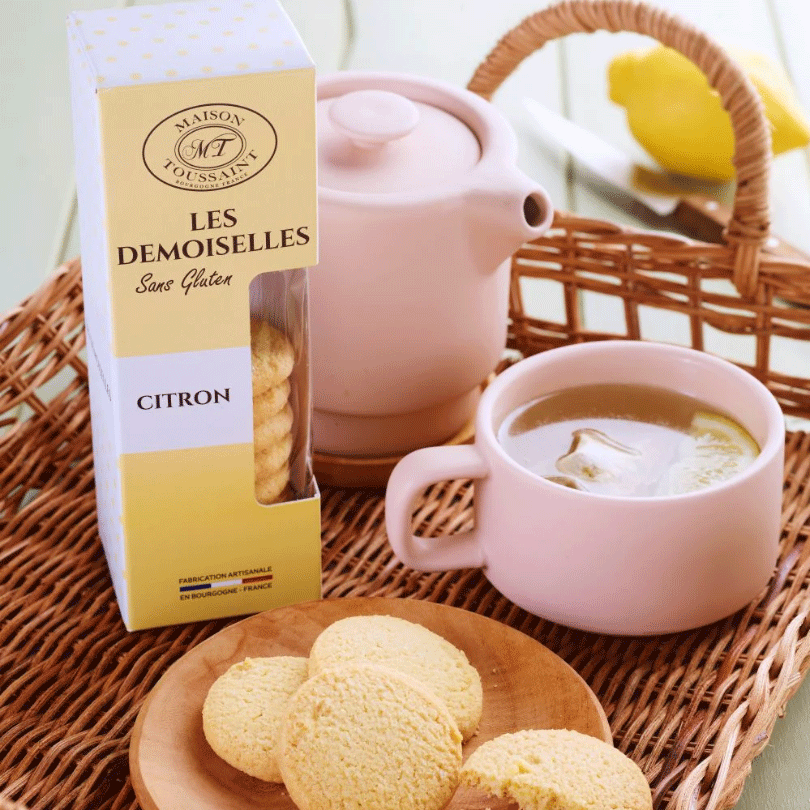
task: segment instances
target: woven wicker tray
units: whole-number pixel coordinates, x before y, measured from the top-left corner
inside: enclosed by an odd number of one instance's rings
[[[0,808],[21,803],[34,810],[134,810],[138,807],[128,779],[127,749],[136,714],[150,689],[173,661],[228,622],[212,622],[127,634],[120,619],[97,532],[79,265],[72,261],[0,323]],[[537,638],[568,661],[596,691],[609,717],[616,745],[639,763],[652,784],[656,808],[721,810],[735,804],[754,758],[767,744],[773,725],[810,666],[810,433],[787,433],[781,552],[771,583],[751,606],[722,622],[690,633],[647,639],[602,637],[569,630],[524,613],[495,591],[478,570],[423,574],[402,567],[393,556],[385,536],[381,492],[323,490],[323,588],[326,598],[369,595],[439,601],[492,617]],[[569,342],[614,337],[642,339],[639,314],[642,305],[679,313],[688,320],[692,347],[703,349],[706,328],[753,337],[755,349],[750,362],[741,364],[770,386],[786,413],[810,418],[810,381],[771,369],[771,346],[778,339],[810,341],[810,307],[786,307],[784,300],[810,305],[810,267],[767,259],[759,251],[768,234],[767,203],[768,138],[757,96],[737,67],[706,37],[668,15],[635,3],[574,0],[535,14],[503,39],[477,73],[470,86],[488,97],[520,60],[555,35],[601,28],[645,32],[686,52],[709,75],[731,113],[738,144],[736,212],[723,245],[697,244],[561,214],[547,237],[520,250],[513,261],[510,346],[526,354]],[[425,491],[414,518],[419,531],[432,534],[467,530],[471,526],[473,490],[469,482],[455,481]],[[619,299],[625,322],[613,333],[589,331],[581,315],[581,297],[591,291]],[[531,315],[524,309],[523,286],[537,278],[559,286],[566,314],[560,322]],[[729,292],[716,292],[717,281],[728,282]]]
[[[86,368],[79,356],[84,344],[79,263],[70,263],[0,325],[0,410],[7,433],[0,439],[0,560],[0,793],[37,810],[135,810],[138,806],[129,782],[127,752],[132,727],[143,700],[167,667],[187,650],[228,623],[219,621],[128,634],[121,622],[97,532]],[[773,724],[800,682],[810,660],[810,556],[807,537],[810,526],[810,434],[794,433],[787,436],[782,544],[778,566],[768,589],[747,609],[718,624],[694,632],[650,639],[602,637],[569,630],[524,613],[492,588],[479,570],[425,574],[406,569],[393,557],[384,532],[382,493],[326,489],[323,494],[323,589],[327,598],[368,595],[422,599],[458,606],[502,621],[541,641],[568,661],[594,689],[607,712],[616,745],[639,763],[652,783],[656,808],[728,808],[737,800],[752,760],[767,743]],[[420,531],[432,534],[470,529],[472,486],[460,480],[426,491],[414,519]]]

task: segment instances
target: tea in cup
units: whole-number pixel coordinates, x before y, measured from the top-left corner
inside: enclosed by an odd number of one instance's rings
[[[728,415],[695,398],[657,386],[602,383],[579,386],[553,392],[516,409],[501,423],[497,438],[506,453],[520,465],[547,480],[582,491],[632,497],[683,494],[727,480],[748,467],[761,451],[746,429]]]
[[[480,566],[496,589],[529,612],[582,630],[625,635],[666,633],[689,629],[718,620],[745,606],[768,584],[777,556],[780,528],[785,420],[773,395],[749,373],[724,360],[691,349],[642,341],[606,341],[557,348],[523,360],[501,374],[483,394],[477,413],[474,445],[426,448],[409,454],[393,469],[386,495],[386,525],[394,553],[407,565],[420,570],[444,570]],[[413,503],[427,485],[455,478],[475,478],[475,527],[472,532],[440,538],[413,537],[410,526]]]

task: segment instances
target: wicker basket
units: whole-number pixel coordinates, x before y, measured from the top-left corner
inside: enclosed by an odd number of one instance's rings
[[[638,231],[560,213],[549,236],[523,248],[515,257],[511,301],[513,342],[522,351],[534,352],[572,342],[610,338],[642,339],[640,306],[681,314],[688,323],[689,344],[696,349],[705,350],[707,326],[727,334],[752,336],[750,358],[741,364],[769,386],[788,415],[810,416],[809,379],[782,373],[772,367],[772,348],[778,340],[808,341],[810,335],[810,276],[807,263],[773,257],[763,250],[769,236],[768,179],[770,160],[770,135],[759,97],[744,73],[714,41],[677,17],[643,4],[619,0],[571,0],[533,15],[503,37],[474,75],[468,87],[488,99],[523,59],[551,39],[574,32],[629,31],[648,35],[686,55],[705,73],[730,115],[736,141],[737,186],[732,216],[722,244],[694,243],[657,233]],[[550,279],[560,284],[566,318],[561,322],[531,318],[524,309],[521,281],[529,278]],[[582,293],[598,293],[621,301],[625,321],[615,333],[589,331],[583,322],[580,305]]]
[[[149,691],[172,661],[227,623],[220,621],[127,634],[120,619],[97,532],[79,264],[65,264],[42,288],[0,321],[0,560],[0,795],[35,810],[133,810],[138,806],[128,781],[127,748],[135,716]],[[598,694],[610,720],[616,745],[639,763],[652,784],[656,808],[721,810],[735,804],[754,758],[767,743],[772,727],[810,665],[810,486],[810,434],[787,433],[781,556],[769,587],[748,608],[722,622],[693,632],[652,639],[602,637],[569,630],[524,613],[492,588],[479,570],[425,574],[406,569],[396,561],[385,538],[381,492],[326,489],[323,494],[323,587],[326,598],[371,595],[440,601],[493,617],[536,637],[571,663]],[[706,72],[731,112],[738,145],[736,161],[739,178],[734,217],[723,245],[699,244],[560,214],[549,236],[520,250],[513,262],[511,346],[526,354],[566,343],[610,337],[640,338],[640,306],[678,312],[688,319],[693,347],[704,349],[704,327],[755,337],[756,354],[745,366],[773,391],[787,413],[810,418],[809,380],[776,372],[770,366],[770,348],[776,339],[810,340],[810,309],[784,306],[779,299],[810,303],[808,266],[771,260],[760,251],[767,234],[768,135],[756,95],[739,69],[707,37],[667,14],[636,3],[576,1],[544,10],[508,33],[477,72],[470,87],[488,97],[523,58],[551,38],[575,31],[628,30],[649,34],[687,54]],[[414,523],[422,533],[465,531],[472,521],[470,482],[456,481],[428,489],[419,503]],[[524,312],[521,286],[535,277],[559,285],[565,304],[565,321],[541,320]],[[590,291],[619,299],[627,323],[613,335],[586,329],[578,300]],[[723,280],[737,286],[726,294],[704,289]]]

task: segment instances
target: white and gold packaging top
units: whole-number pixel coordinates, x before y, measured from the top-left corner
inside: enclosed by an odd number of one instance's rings
[[[226,0],[75,12],[68,17],[74,135],[99,529],[125,625],[134,629],[248,613],[320,596],[320,516],[318,491],[311,474],[307,268],[317,263],[317,209],[314,65],[289,19],[275,0]],[[288,363],[273,390],[281,397],[273,413],[264,398],[256,416],[256,357],[268,362],[270,348],[251,347],[251,326],[259,320],[282,334]]]
[[[299,36],[286,14],[276,3],[225,0],[217,3],[173,3],[155,7],[131,7],[113,10],[75,11],[68,16],[70,46],[81,57],[90,80],[100,87],[117,87],[250,73],[261,73],[314,67]]]

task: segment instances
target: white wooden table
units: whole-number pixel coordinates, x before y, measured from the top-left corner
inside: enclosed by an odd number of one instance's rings
[[[0,152],[5,170],[0,218],[0,312],[7,310],[35,288],[55,265],[78,252],[64,18],[69,9],[131,5],[125,0],[0,0],[2,41],[0,71]],[[497,38],[527,15],[549,4],[546,0],[283,0],[322,73],[344,68],[410,72],[464,85]],[[527,60],[500,90],[494,101],[514,124],[521,143],[520,166],[545,186],[559,207],[582,214],[637,225],[646,225],[598,194],[566,160],[562,152],[543,146],[533,133],[520,99],[528,94],[599,133],[618,146],[643,158],[626,127],[622,110],[607,100],[605,66],[614,53],[650,44],[648,40],[629,34],[576,35],[551,44]],[[810,109],[810,2],[806,0],[657,0],[657,4],[682,15],[722,42],[761,52],[782,63],[791,75],[805,109]],[[791,702],[786,717],[778,723],[771,744],[755,763],[739,806],[743,810],[805,810],[810,804],[810,686],[805,686]],[[773,231],[810,253],[810,171],[807,151],[797,151],[778,158],[773,165],[771,198]],[[810,369],[810,352],[802,346],[785,350],[784,368],[805,377]]]

